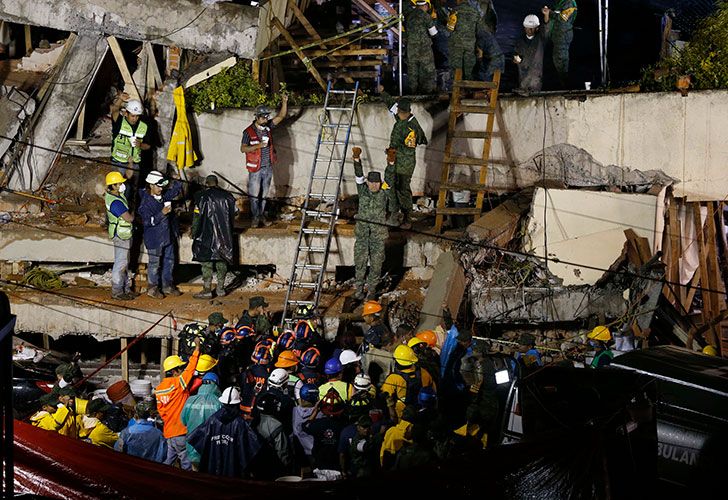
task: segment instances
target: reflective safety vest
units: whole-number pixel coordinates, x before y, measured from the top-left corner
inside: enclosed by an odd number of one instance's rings
[[[123,240],[131,240],[133,227],[131,223],[126,221],[120,217],[116,217],[110,210],[113,201],[118,200],[122,202],[129,212],[129,205],[124,195],[114,195],[108,192],[106,192],[104,197],[109,224],[108,227],[109,238],[116,236]]]
[[[261,167],[262,149],[259,149],[246,153],[246,168],[251,173],[259,171]],[[258,135],[256,127],[252,123],[246,130],[247,133],[250,139],[250,145],[253,146],[260,143],[261,139]],[[273,147],[272,137],[269,132],[269,139],[268,146],[270,149],[270,162],[271,166],[276,163],[277,158],[274,146]]]
[[[144,122],[139,121],[135,133],[125,117],[121,116],[122,121],[120,129],[118,133],[114,138],[112,146],[112,159],[122,163],[127,163],[131,155],[134,163],[141,163],[141,148],[131,146],[131,138],[143,139],[147,131],[147,126]]]

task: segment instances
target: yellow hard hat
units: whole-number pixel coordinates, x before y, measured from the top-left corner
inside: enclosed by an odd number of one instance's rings
[[[418,344],[426,344],[426,342],[416,336],[417,337],[413,337],[407,342],[407,346],[412,347],[413,347]]]
[[[213,368],[218,364],[218,360],[214,358],[208,354],[204,354],[199,357],[196,368],[196,371],[203,373],[209,371]]]
[[[376,301],[371,300],[364,303],[362,315],[363,314],[364,316],[374,314],[382,311],[382,306]]]
[[[587,338],[604,342],[608,342],[613,338],[609,330],[606,326],[596,326],[587,336]]]
[[[163,363],[163,368],[165,372],[167,372],[186,364],[185,360],[182,360],[180,356],[176,355],[166,357]]]
[[[702,353],[711,356],[715,356],[719,355],[717,350],[714,346],[710,345],[706,345],[702,350]]]
[[[124,183],[126,180],[122,174],[116,171],[112,171],[106,174],[105,180],[106,186],[114,184]]]
[[[403,366],[410,366],[416,363],[418,359],[412,348],[406,345],[399,345],[394,351],[393,356],[395,361],[399,364]]]

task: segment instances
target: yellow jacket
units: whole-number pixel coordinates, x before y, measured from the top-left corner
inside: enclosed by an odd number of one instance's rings
[[[32,425],[45,430],[56,431],[58,430],[58,426],[55,420],[51,414],[46,411],[39,411],[30,417],[30,421]]]
[[[77,438],[77,430],[76,419],[72,412],[66,407],[62,405],[52,414],[42,410],[35,413],[30,419],[32,425],[46,430],[55,431],[62,435],[68,436],[73,438]]]
[[[406,443],[411,443],[411,440],[406,438],[406,435],[412,427],[412,423],[401,419],[398,424],[390,428],[386,431],[380,452],[380,464],[384,465],[384,461],[385,453],[389,453],[395,455],[402,447]]]
[[[173,92],[177,117],[168,149],[167,159],[176,163],[178,168],[181,169],[193,166],[198,157],[193,149],[191,132],[188,119],[186,113],[184,91],[180,85]]]
[[[104,424],[100,421],[93,429],[88,436],[88,438],[94,445],[113,449],[116,442],[119,436]]]

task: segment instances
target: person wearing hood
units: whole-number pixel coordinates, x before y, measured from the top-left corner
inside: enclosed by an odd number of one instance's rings
[[[202,384],[197,391],[196,395],[190,396],[185,403],[180,417],[182,422],[186,427],[188,436],[221,408],[222,404],[219,399],[221,395],[219,387],[219,378],[215,373],[209,372],[202,377]],[[198,466],[200,461],[200,454],[187,442],[186,446],[188,459],[192,462],[193,466]]]
[[[209,299],[213,298],[212,283],[213,267],[217,274],[217,285],[215,293],[218,298],[226,296],[225,285],[228,265],[233,264],[233,223],[236,211],[235,200],[231,193],[218,187],[218,178],[214,175],[207,175],[205,182],[206,188],[195,196],[195,208],[191,234],[193,241],[192,246],[193,260],[201,263],[203,282],[203,290],[192,297],[199,299]]]
[[[248,476],[249,466],[260,450],[262,445],[258,436],[243,417],[240,408],[241,399],[240,393],[236,387],[230,387],[225,389],[219,399],[223,406],[203,424],[197,427],[188,437],[188,441],[201,456],[199,468],[200,472],[221,476],[242,478]]]
[[[80,438],[94,445],[113,449],[118,439],[119,435],[107,426],[102,420],[107,412],[111,407],[102,398],[96,398],[88,402],[86,406],[86,413],[82,415],[77,416],[78,434]]]
[[[524,18],[523,25],[523,32],[516,42],[515,47],[513,61],[518,66],[519,86],[516,92],[526,94],[542,91],[542,86],[544,57],[544,53],[546,41],[546,30],[540,28],[541,23],[537,15],[531,14]]]
[[[149,257],[147,294],[154,298],[163,298],[167,295],[176,296],[182,295],[174,284],[173,275],[175,263],[175,246],[177,242],[178,230],[172,207],[172,201],[182,193],[182,185],[179,181],[169,182],[161,172],[151,171],[146,178],[147,187],[139,190],[139,205],[137,210],[142,220],[143,226],[143,241]]]
[[[289,475],[293,470],[294,454],[291,440],[282,423],[277,417],[280,412],[280,401],[270,393],[264,393],[257,399],[254,414],[253,427],[262,440],[263,448],[256,458],[253,468],[253,473],[256,479],[273,480],[282,476]]]
[[[114,447],[118,451],[134,456],[159,463],[163,463],[167,455],[167,444],[163,434],[156,426],[152,415],[153,405],[151,402],[143,401],[136,404],[134,423],[120,432],[119,438]]]

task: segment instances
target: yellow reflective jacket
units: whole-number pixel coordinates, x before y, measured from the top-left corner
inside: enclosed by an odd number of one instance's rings
[[[191,132],[188,119],[186,113],[184,91],[181,86],[172,91],[175,103],[177,116],[175,125],[168,149],[167,159],[176,163],[178,169],[181,169],[193,166],[198,157],[193,149]]]

